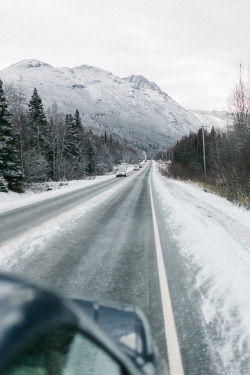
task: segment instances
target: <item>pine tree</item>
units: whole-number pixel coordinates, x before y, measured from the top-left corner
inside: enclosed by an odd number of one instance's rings
[[[19,165],[18,160],[18,153],[16,148],[14,135],[12,125],[9,119],[11,115],[8,110],[8,108],[4,94],[2,81],[0,79],[0,174],[2,182],[2,185],[6,184],[5,181],[8,183],[8,188],[16,190],[20,188],[22,181],[22,176]]]
[[[77,133],[80,134],[82,130],[83,130],[80,116],[79,111],[80,110],[76,109],[74,117],[74,127]]]
[[[47,124],[46,116],[44,110],[41,98],[38,94],[37,90],[35,87],[33,94],[29,103],[28,104],[29,109],[28,112],[29,123],[30,133],[30,144],[31,148],[35,149],[39,153],[44,153],[46,149]]]
[[[82,146],[83,130],[80,117],[79,112],[80,111],[76,110],[74,117],[70,114],[66,114],[66,138],[65,140],[66,146],[65,146],[67,154],[76,157],[78,157],[81,153]]]
[[[65,144],[65,152],[66,156],[76,156],[77,154],[77,150],[75,150],[75,146],[74,127],[74,119],[70,112],[69,114],[66,114],[66,118],[65,121],[66,125]]]
[[[75,114],[73,119],[72,128],[72,135],[74,139],[74,143],[75,153],[78,157],[79,156],[81,152],[81,136],[83,132],[83,128],[81,122],[80,115],[78,109],[76,109]]]

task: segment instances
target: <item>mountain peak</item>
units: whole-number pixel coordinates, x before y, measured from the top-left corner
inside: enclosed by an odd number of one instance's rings
[[[30,98],[36,86],[45,108],[48,108],[56,101],[59,108],[65,113],[74,113],[77,107],[81,115],[86,128],[90,128],[98,134],[104,134],[105,130],[117,140],[128,143],[138,142],[146,150],[156,150],[164,149],[182,136],[203,126],[199,119],[185,110],[160,89],[158,85],[141,75],[132,75],[126,78],[121,78],[105,70],[89,65],[81,65],[75,68],[61,67],[54,67],[35,59],[26,59],[6,69],[0,71],[0,79],[6,84],[16,84],[22,75],[22,89],[25,96]]]
[[[19,61],[19,62],[12,65],[11,66],[11,67],[24,68],[33,68],[46,67],[53,68],[52,66],[46,63],[40,61],[36,59],[26,59]]]
[[[151,89],[160,93],[162,93],[161,89],[160,88],[155,82],[151,81],[148,80],[148,79],[141,75],[132,75],[125,78],[123,79],[125,80],[131,83],[132,83],[134,88],[139,89],[147,88]]]
[[[109,72],[108,72],[103,69],[99,68],[95,66],[85,64],[83,65],[82,65],[72,68],[75,69],[90,71],[100,73],[105,73],[109,74]]]

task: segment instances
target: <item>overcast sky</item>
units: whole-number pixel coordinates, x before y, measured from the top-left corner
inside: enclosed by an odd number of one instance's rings
[[[236,79],[239,63],[248,68],[250,61],[250,0],[0,0],[0,70],[24,59],[34,58],[58,67],[66,66],[73,67],[86,64],[105,69],[120,77],[124,77],[133,74],[139,74],[156,83],[175,100],[187,109],[220,110],[227,109],[227,99]]]

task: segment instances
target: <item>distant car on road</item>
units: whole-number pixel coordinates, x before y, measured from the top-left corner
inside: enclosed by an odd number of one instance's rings
[[[124,169],[119,169],[116,173],[116,177],[126,177],[126,170]]]
[[[140,168],[142,168],[142,164],[140,162],[139,167]]]
[[[139,170],[139,166],[137,165],[136,164],[133,168],[133,170],[138,171]]]

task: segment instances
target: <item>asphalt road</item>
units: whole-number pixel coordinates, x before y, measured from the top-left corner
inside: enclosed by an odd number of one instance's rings
[[[0,213],[0,246],[18,237],[27,232],[28,232],[54,218],[64,213],[85,202],[120,182],[118,178],[113,180],[110,180],[103,182],[71,192],[31,204],[8,211]],[[127,176],[131,175],[130,171]]]
[[[100,198],[100,202],[78,217],[54,236],[50,237],[25,257],[21,256],[8,270],[20,275],[49,284],[69,296],[88,296],[133,304],[139,306],[148,318],[155,341],[162,357],[167,358],[166,342],[156,254],[155,235],[153,227],[152,210],[150,198],[150,172],[151,164],[147,163],[141,171],[131,173],[127,178],[115,179],[35,204],[3,213],[0,217],[0,243],[4,244],[25,233],[62,214],[119,184],[119,188],[105,199]],[[199,309],[199,301],[195,301],[198,307],[194,306],[194,297],[190,291],[196,273],[188,273],[168,229],[163,224],[161,208],[153,188],[153,194],[168,281],[185,374],[200,375],[211,375],[209,352],[202,334],[202,320]],[[26,241],[28,248],[30,239],[28,235]]]
[[[0,215],[0,245],[6,247],[8,243],[42,225],[57,216],[69,211],[118,184],[122,185],[115,195],[95,206],[85,215],[79,218],[61,233],[48,241],[42,251],[33,251],[29,257],[21,258],[7,271],[49,284],[69,296],[88,296],[134,304],[140,307],[145,313],[149,319],[153,335],[162,355],[166,358],[166,349],[156,259],[149,189],[150,167],[149,162],[140,172],[130,172],[126,178],[116,178],[94,186],[82,189],[40,202],[5,212]],[[26,241],[28,248],[30,239],[28,235]]]

